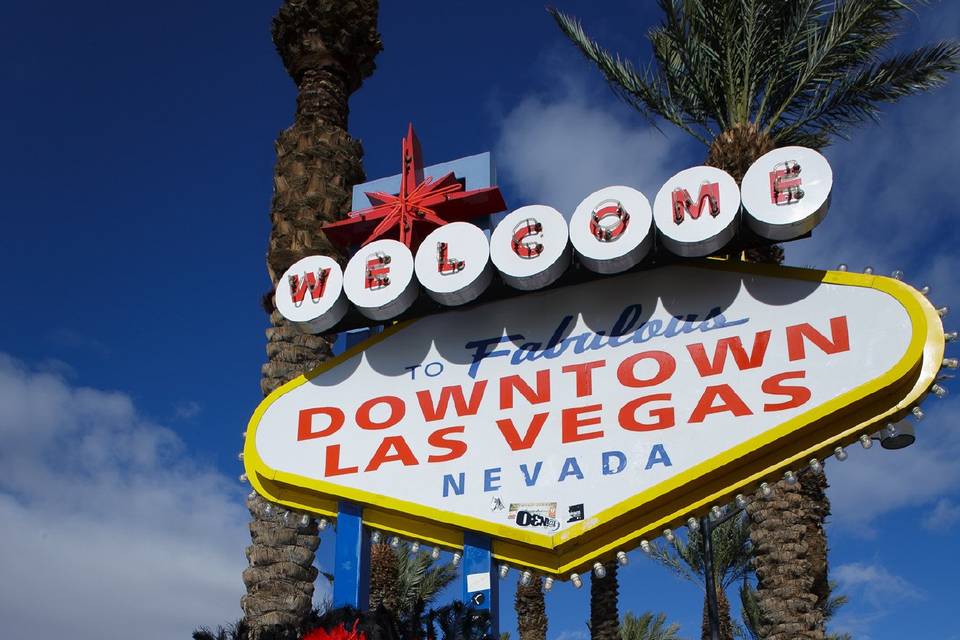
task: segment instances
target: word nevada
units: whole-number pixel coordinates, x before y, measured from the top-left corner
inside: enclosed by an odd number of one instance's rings
[[[459,306],[475,300],[491,284],[495,271],[507,285],[520,290],[537,290],[552,284],[569,268],[574,258],[584,267],[600,275],[628,271],[646,258],[655,243],[679,257],[702,257],[721,251],[735,236],[741,220],[757,235],[771,241],[791,240],[810,232],[826,215],[832,187],[832,170],[824,156],[804,147],[784,147],[765,154],[750,167],[740,187],[728,173],[714,167],[698,166],[679,172],[662,186],[651,205],[642,192],[626,186],[609,186],[586,196],[568,219],[549,205],[524,206],[507,214],[489,233],[471,223],[460,221],[437,226],[414,251],[399,240],[376,239],[360,247],[343,269],[332,256],[309,256],[293,264],[280,278],[274,300],[283,317],[315,334],[333,328],[347,314],[351,303],[363,315],[377,322],[394,318],[409,309],[423,288],[429,297],[445,306]]]

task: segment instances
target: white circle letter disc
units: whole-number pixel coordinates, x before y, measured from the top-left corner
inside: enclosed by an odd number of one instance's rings
[[[636,265],[647,255],[652,244],[652,211],[648,199],[640,192],[627,186],[610,186],[592,193],[579,204],[570,220],[570,238],[582,264],[595,273],[611,274],[622,272]]]
[[[833,179],[831,167],[826,159],[820,153],[804,147],[792,146],[775,149],[760,157],[748,170],[742,182],[742,197],[748,226],[760,236],[776,241],[789,240],[809,232],[822,221],[828,209]]]
[[[343,287],[343,273],[339,264],[329,256],[309,256],[298,261],[286,270],[277,283],[274,300],[276,307],[283,317],[310,333],[319,333],[336,325],[346,313],[349,306]]]
[[[344,273],[344,289],[348,298],[363,315],[374,320],[385,320],[401,314],[413,304],[418,294],[418,286],[414,273],[414,262],[412,253],[405,245],[395,240],[376,240],[360,248],[348,263]]]
[[[680,172],[669,179],[656,196],[653,209],[653,216],[664,245],[671,252],[684,257],[703,257],[720,250],[735,234],[740,201],[740,192],[734,179],[727,173],[714,167],[698,166]]]
[[[567,224],[562,215],[551,207],[543,205],[532,205],[519,208],[507,215],[495,228],[490,238],[490,254],[492,262],[500,272],[505,282],[512,287],[523,290],[533,290],[545,287],[557,280],[569,266],[571,255],[568,247],[569,239]]]
[[[422,242],[415,257],[415,271],[417,278],[430,297],[440,303],[449,306],[461,305],[474,300],[486,289],[492,278],[493,269],[490,265],[489,243],[482,229],[468,222],[454,222],[439,227],[430,233]]]

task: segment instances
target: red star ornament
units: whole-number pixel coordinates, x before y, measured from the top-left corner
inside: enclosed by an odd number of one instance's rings
[[[421,146],[411,123],[402,142],[402,163],[400,192],[395,195],[379,192],[366,192],[374,207],[350,212],[347,218],[321,227],[331,241],[340,246],[364,245],[381,238],[398,239],[414,252],[426,235],[435,228],[451,222],[464,221],[505,210],[506,204],[497,186],[467,191],[451,172],[436,180],[431,177],[424,178]]]

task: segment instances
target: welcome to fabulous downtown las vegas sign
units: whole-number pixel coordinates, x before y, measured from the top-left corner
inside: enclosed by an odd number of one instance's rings
[[[381,333],[276,390],[260,404],[249,423],[244,456],[246,475],[260,495],[287,508],[335,518],[339,499],[360,503],[367,526],[456,551],[466,530],[489,535],[498,561],[563,578],[617,556],[722,504],[759,499],[780,479],[830,456],[846,457],[843,447],[876,433],[911,438],[908,418],[932,388],[943,363],[944,335],[938,311],[918,291],[898,280],[874,275],[752,265],[712,258],[746,232],[774,242],[805,236],[825,217],[832,185],[832,169],[819,153],[799,146],[777,149],[756,160],[739,186],[720,169],[702,166],[681,171],[667,181],[652,202],[629,186],[610,186],[587,196],[568,217],[545,205],[524,206],[507,214],[489,233],[469,222],[507,208],[488,170],[475,170],[424,176],[419,144],[411,128],[402,145],[402,174],[366,187],[369,206],[322,228],[332,241],[356,249],[343,270],[333,256],[309,256],[292,265],[276,285],[275,304],[284,316],[307,332],[331,331],[351,312],[381,323],[405,314],[425,292],[437,312],[393,323]],[[529,292],[522,296],[489,295],[496,288]]]

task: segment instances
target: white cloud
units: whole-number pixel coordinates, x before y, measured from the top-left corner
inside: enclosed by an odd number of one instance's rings
[[[202,410],[202,406],[197,401],[185,401],[177,404],[174,409],[174,418],[180,420],[189,420],[199,415]]]
[[[557,635],[554,640],[586,640],[589,636],[586,630],[564,630]]]
[[[497,159],[501,174],[522,201],[509,203],[515,208],[527,204],[549,204],[569,217],[578,203],[593,191],[606,186],[621,184],[640,189],[652,203],[657,191],[669,176],[686,167],[683,159],[692,143],[672,133],[666,135],[645,124],[624,105],[614,102],[606,93],[598,95],[574,75],[561,79],[559,93],[555,99],[536,94],[527,95],[503,117],[497,146]]]
[[[926,528],[935,531],[946,531],[959,522],[960,522],[960,506],[951,500],[942,497],[924,520],[923,523]]]
[[[0,469],[0,561],[5,579],[0,583],[0,613],[6,637],[70,637],[79,640],[135,635],[144,639],[186,638],[200,624],[218,624],[238,619],[247,517],[236,484],[215,471],[195,465],[174,433],[141,417],[126,394],[73,386],[55,373],[34,371],[0,353]]]

